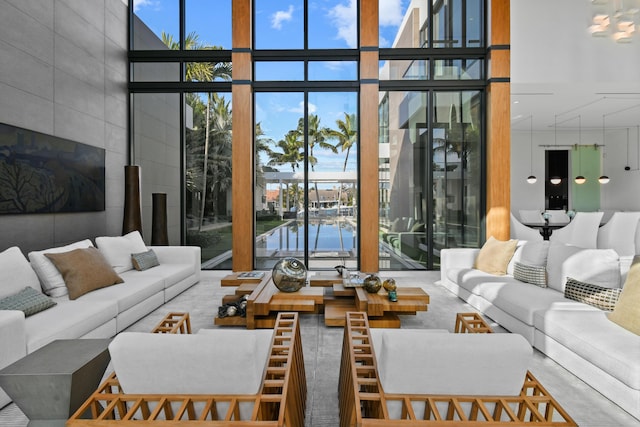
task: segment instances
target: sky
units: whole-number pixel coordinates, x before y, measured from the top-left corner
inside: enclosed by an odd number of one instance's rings
[[[302,0],[255,0],[255,23],[256,49],[304,49],[304,13]],[[340,49],[357,47],[357,0],[308,0],[309,30],[308,43],[310,49]],[[203,44],[219,46],[225,49],[231,49],[231,0],[186,0],[186,34],[195,31]],[[298,120],[303,114],[303,93],[258,93],[256,97],[256,121],[261,123],[265,136],[276,141],[283,138],[288,131],[297,127]],[[159,38],[163,31],[173,35],[176,40],[179,32],[178,17],[178,0],[133,0],[134,12]],[[321,127],[334,127],[337,119],[344,119],[344,113],[356,114],[357,110],[357,97],[355,93],[309,93],[309,112],[321,117]],[[402,21],[405,10],[411,0],[380,0],[380,47],[390,47]],[[310,78],[317,80],[355,80],[357,76],[357,64],[353,62],[322,61],[310,65]],[[263,63],[256,67],[256,80],[302,80],[304,70],[302,62],[290,62],[284,68],[281,63]],[[322,172],[342,171],[344,154],[335,155],[316,148],[314,155],[322,165]],[[357,170],[357,154],[355,149],[350,153],[348,170]]]

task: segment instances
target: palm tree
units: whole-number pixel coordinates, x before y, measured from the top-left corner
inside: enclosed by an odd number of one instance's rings
[[[276,148],[280,148],[281,152],[277,152],[272,150],[269,154],[270,159],[267,165],[274,166],[288,164],[291,166],[293,172],[300,167],[300,163],[304,161],[303,143],[304,142],[297,130],[290,130],[285,136],[284,138],[276,143]],[[296,198],[295,202],[297,207],[297,191],[295,191]],[[297,184],[295,186],[297,190]]]
[[[308,118],[308,139],[307,143],[309,148],[309,156],[308,160],[311,167],[312,172],[315,172],[315,166],[317,163],[317,159],[314,155],[314,149],[316,145],[323,149],[331,150],[333,153],[337,153],[337,148],[326,140],[330,130],[327,128],[320,128],[320,118],[314,114],[310,114]],[[302,135],[304,134],[304,118],[299,118],[297,131]],[[314,182],[314,186],[316,195],[318,209],[320,206],[320,198],[318,190],[317,182]]]
[[[232,76],[232,67],[230,63],[191,62],[187,64],[185,72],[185,80],[190,81],[212,81],[218,78],[225,80],[231,80]],[[206,121],[205,128],[204,161],[202,179],[202,186],[203,190],[201,210],[199,222],[199,232],[203,222],[206,199],[209,141],[211,101],[211,93],[208,93],[205,115]],[[200,44],[198,33],[192,32],[185,37],[184,46],[185,50],[221,50],[223,47]],[[161,37],[164,44],[171,50],[179,50],[180,46],[179,42],[173,39],[173,35],[166,34],[163,30]]]
[[[335,146],[337,150],[339,147],[343,153],[346,151],[346,154],[343,166],[343,172],[345,172],[347,167],[350,150],[357,141],[357,131],[355,127],[356,121],[355,114],[349,114],[345,112],[344,115],[344,120],[340,119],[336,120],[337,130],[333,130],[329,131],[329,136],[338,140]],[[339,188],[338,207],[340,206],[342,194],[342,183]]]

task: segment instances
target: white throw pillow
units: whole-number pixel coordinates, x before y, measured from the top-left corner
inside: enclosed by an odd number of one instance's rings
[[[612,249],[586,249],[556,242],[552,242],[549,249],[547,267],[549,287],[564,293],[567,276],[580,281],[608,288],[620,288],[620,276],[619,255]]]
[[[57,297],[69,294],[62,276],[56,267],[44,254],[47,253],[61,253],[68,252],[72,250],[93,247],[92,243],[88,238],[65,246],[36,251],[29,252],[28,257],[34,270],[39,278],[42,289],[46,294],[52,297]]]
[[[0,281],[0,299],[16,294],[28,286],[33,288],[40,292],[42,292],[39,280],[36,274],[19,248],[14,246],[7,249],[0,253]]]
[[[133,231],[123,236],[115,237],[96,237],[96,243],[97,247],[113,268],[117,273],[121,273],[134,269],[131,258],[131,254],[145,252],[148,250],[139,232]]]

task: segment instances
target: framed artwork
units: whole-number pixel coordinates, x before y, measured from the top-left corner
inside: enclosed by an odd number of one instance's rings
[[[5,124],[0,123],[0,214],[24,214],[103,211],[105,208],[105,149]]]

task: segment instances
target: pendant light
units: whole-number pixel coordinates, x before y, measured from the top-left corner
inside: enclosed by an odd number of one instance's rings
[[[626,165],[624,168],[625,171],[630,171],[631,169],[631,167],[629,165],[629,128],[627,128],[627,160]]]
[[[554,115],[554,146],[558,145],[557,144],[557,115]],[[562,181],[560,177],[556,176],[552,176],[550,179],[550,183],[553,185],[559,185]]]
[[[605,131],[605,116],[603,113],[602,122],[602,139],[603,145],[602,166],[602,170],[603,174],[598,178],[598,182],[601,184],[606,184],[610,182],[610,178],[604,173],[604,169],[606,156],[606,152]]]
[[[532,184],[536,183],[537,182],[537,178],[533,174],[533,117],[534,116],[530,115],[530,168],[530,175],[526,178],[527,183]]]
[[[574,181],[575,183],[580,185],[585,183],[586,182],[586,178],[582,175],[581,174],[581,151],[580,147],[581,137],[581,117],[579,114],[578,118],[579,122],[579,133],[578,144],[576,144],[576,150],[578,151],[579,159],[579,175],[575,177]]]

